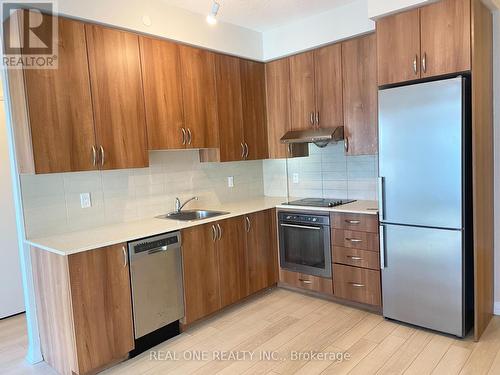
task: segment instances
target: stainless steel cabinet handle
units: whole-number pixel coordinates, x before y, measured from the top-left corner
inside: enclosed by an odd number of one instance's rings
[[[250,232],[251,226],[251,222],[248,216],[246,218],[245,216],[246,226],[246,231],[247,233]]]
[[[351,282],[348,283],[353,287],[360,288],[366,287],[364,286],[366,285],[357,283]]]
[[[285,227],[298,228],[303,229],[320,230],[322,229],[318,227],[306,226],[299,225],[287,224],[280,224],[280,226]]]
[[[222,238],[223,232],[221,227],[220,224],[217,224],[218,232],[218,240],[220,240]]]
[[[213,225],[211,226],[212,232],[212,238],[213,242],[215,242],[217,238],[217,230],[215,225]]]
[[[304,279],[299,279],[299,281],[305,284],[312,284],[312,281]]]
[[[241,149],[241,158],[244,159],[245,157],[245,148],[243,142],[240,143]]]
[[[104,166],[105,162],[105,154],[103,146],[101,144],[100,148],[101,158],[101,166]]]
[[[187,132],[188,135],[187,140],[187,144],[191,145],[192,141],[192,134],[190,129],[188,127]]]
[[[127,267],[128,265],[128,256],[127,251],[125,247],[126,246],[122,246],[122,251],[124,263],[123,267]]]
[[[344,142],[344,147],[346,154],[349,150],[349,142],[348,137],[345,137]]]
[[[354,225],[360,224],[362,222],[359,220],[345,220],[346,223]]]
[[[289,156],[293,155],[292,154],[292,145],[290,144],[289,143],[287,147]]]
[[[310,115],[310,122],[311,126],[314,126],[314,112],[311,112]]]
[[[359,243],[364,241],[360,239],[359,239],[345,238],[345,240],[355,243]]]
[[[427,65],[426,63],[427,57],[425,52],[422,58],[422,69],[425,74],[426,72]]]
[[[182,136],[182,145],[186,145],[186,135],[187,137],[186,130],[183,128],[181,128]]]
[[[95,146],[92,146],[92,162],[93,166],[96,166],[97,164],[97,151]]]
[[[320,118],[319,111],[317,112],[316,113],[315,121],[317,126],[319,126],[320,120]]]
[[[379,212],[379,216],[381,221],[384,220],[384,177],[379,177],[378,180],[378,198]]]
[[[347,258],[350,258],[351,260],[360,261],[358,260],[363,260],[363,258],[355,256],[352,256],[348,255]]]
[[[246,142],[244,143],[245,147],[245,159],[248,159],[249,153],[249,148],[247,143]]]
[[[418,55],[415,55],[415,57],[413,61],[413,70],[416,75],[418,72]]]
[[[385,227],[382,225],[380,225],[379,230],[379,234],[380,234],[379,238],[380,244],[380,267],[382,270],[386,267],[385,250]]]

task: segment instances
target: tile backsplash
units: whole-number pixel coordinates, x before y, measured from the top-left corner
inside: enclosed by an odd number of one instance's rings
[[[42,175],[21,175],[21,185],[27,238],[45,236],[90,228],[105,224],[111,224],[153,217],[173,210],[175,197],[185,199],[195,195],[200,197],[200,201],[191,203],[189,207],[215,207],[220,204],[264,195],[262,161],[223,163],[200,163],[197,150],[181,151],[150,152],[150,168],[107,171],[99,171]],[[92,208],[82,209],[80,205],[80,193],[91,193]],[[234,188],[229,188],[226,182],[229,176],[234,176]]]
[[[266,196],[283,196],[283,191],[288,191],[288,197],[335,198],[377,200],[378,159],[377,155],[355,156],[346,156],[343,147],[343,143],[331,144],[324,148],[319,148],[313,144],[309,145],[309,157],[284,160],[267,160],[263,162],[264,184],[264,191]]]

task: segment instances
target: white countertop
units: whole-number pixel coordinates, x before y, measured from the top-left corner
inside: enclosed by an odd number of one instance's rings
[[[26,243],[34,247],[64,256],[139,239],[208,223],[277,207],[286,209],[303,210],[376,214],[377,201],[358,201],[334,208],[327,208],[292,206],[282,204],[287,198],[277,198],[263,197],[256,199],[226,204],[215,207],[204,207],[204,209],[229,212],[229,214],[219,216],[208,219],[190,222],[156,218],[147,219],[110,225],[79,231],[45,237],[27,239]]]

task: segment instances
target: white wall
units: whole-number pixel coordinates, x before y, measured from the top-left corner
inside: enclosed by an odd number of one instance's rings
[[[12,179],[9,154],[9,143],[8,143],[4,100],[3,99],[2,86],[0,81],[0,318],[12,315],[24,311],[24,298],[22,284],[16,221]]]
[[[58,2],[60,14],[82,19],[94,21],[136,31],[155,35],[227,53],[258,60],[262,59],[262,37],[261,33],[231,24],[220,22],[214,27],[205,22],[205,16],[175,7],[170,6],[161,0],[84,0],[64,0]],[[143,16],[149,17],[151,21],[151,26],[144,25]]]
[[[267,31],[263,32],[263,54],[264,60],[271,60],[305,50],[314,48],[318,46],[373,31],[375,27],[374,22],[369,19],[367,11],[367,0],[357,0],[344,6],[295,22]]]
[[[494,214],[495,218],[495,305],[495,313],[500,316],[500,64],[498,63],[500,60],[500,11],[498,10],[494,12],[494,96],[494,137],[495,159],[494,167],[495,173],[495,210]]]

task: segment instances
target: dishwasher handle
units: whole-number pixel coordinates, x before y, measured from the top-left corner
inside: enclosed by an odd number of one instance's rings
[[[168,246],[164,245],[166,246],[163,246],[148,250],[148,252],[147,252],[149,255],[152,254],[164,251],[167,251],[168,247]]]

